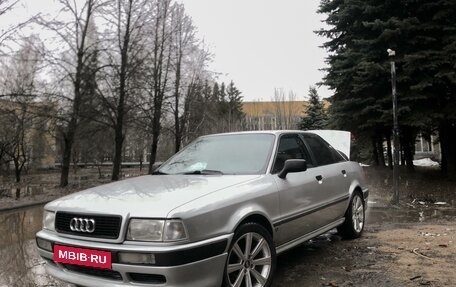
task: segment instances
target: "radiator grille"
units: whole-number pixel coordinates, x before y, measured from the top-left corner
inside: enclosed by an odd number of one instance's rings
[[[62,212],[57,212],[56,214],[55,227],[57,232],[62,233],[70,234],[78,236],[90,237],[112,239],[117,239],[119,236],[121,224],[122,219],[121,216],[109,216],[99,215],[81,214]],[[95,229],[93,233],[72,231],[70,228],[70,222],[74,217],[81,218],[89,218],[95,220]]]

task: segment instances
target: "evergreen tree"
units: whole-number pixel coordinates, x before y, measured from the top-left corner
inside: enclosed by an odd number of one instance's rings
[[[232,81],[227,87],[224,83],[220,84],[216,82],[213,84],[208,81],[195,83],[192,89],[192,95],[185,100],[187,100],[188,118],[186,126],[188,127],[188,138],[192,139],[198,136],[207,134],[231,131],[241,130],[244,118],[244,114],[242,110],[242,98],[241,93]]]
[[[331,127],[348,129],[359,139],[370,138],[377,150],[372,154],[383,155],[382,141],[390,139],[392,125],[392,117],[390,65],[386,50],[390,48],[396,51],[396,57],[399,117],[401,144],[409,167],[413,167],[413,151],[416,134],[420,131],[439,130],[443,155],[442,166],[447,168],[451,173],[456,174],[456,135],[455,121],[456,117],[456,71],[453,66],[456,61],[456,22],[453,17],[456,12],[456,1],[446,0],[415,0],[393,1],[367,0],[363,1],[349,0],[322,0],[319,12],[327,15],[326,22],[330,28],[317,33],[330,39],[323,45],[329,52],[327,59],[328,67],[324,80],[325,84],[335,91],[330,101]]]
[[[242,102],[243,96],[242,98],[241,93],[237,87],[235,86],[233,81],[231,81],[227,88],[226,95],[227,93],[228,103],[228,114],[231,120],[236,121],[234,120],[239,120],[243,118],[242,106]]]
[[[323,104],[318,95],[317,91],[315,87],[311,86],[309,90],[308,98],[309,96],[308,106],[306,110],[305,114],[301,119],[299,124],[299,128],[303,130],[309,130],[322,129],[326,127],[327,123],[327,115],[324,109]]]

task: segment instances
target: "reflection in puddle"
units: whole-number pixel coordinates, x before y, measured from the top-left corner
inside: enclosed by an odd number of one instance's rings
[[[16,199],[23,198],[27,198],[34,199],[35,196],[43,194],[44,188],[41,186],[25,186],[27,187],[15,188],[0,188],[0,198],[12,198]]]
[[[37,231],[41,230],[42,206],[23,210],[0,214],[0,287],[55,286],[65,286],[64,284],[48,276],[45,272],[44,267],[44,263],[37,252],[34,238]]]

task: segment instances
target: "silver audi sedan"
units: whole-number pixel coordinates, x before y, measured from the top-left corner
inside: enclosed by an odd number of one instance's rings
[[[351,239],[359,237],[363,231],[368,193],[360,165],[352,161],[332,143],[330,137],[326,141],[316,132],[290,131],[266,131],[220,134],[200,137],[167,161],[152,175],[137,177],[96,187],[61,198],[46,205],[43,220],[43,230],[37,233],[36,240],[39,252],[46,262],[46,272],[60,279],[80,286],[107,287],[125,286],[252,287],[270,286],[279,254],[327,231],[336,228],[343,238]]]

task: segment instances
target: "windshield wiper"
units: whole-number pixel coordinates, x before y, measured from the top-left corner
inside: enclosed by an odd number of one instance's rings
[[[192,174],[199,175],[223,175],[223,172],[218,170],[214,170],[205,169],[201,170],[196,170],[183,173],[181,174],[188,175],[194,175]]]

